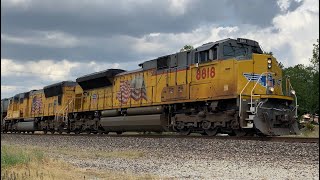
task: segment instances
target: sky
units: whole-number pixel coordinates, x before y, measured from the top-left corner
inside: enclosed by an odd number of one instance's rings
[[[1,99],[11,97],[18,93],[25,92],[35,89],[40,89],[47,85],[66,80],[74,80],[83,75],[111,68],[118,68],[128,70],[137,69],[139,63],[161,56],[178,52],[184,45],[189,44],[196,47],[208,42],[216,41],[227,38],[246,38],[258,41],[264,51],[272,53],[286,67],[301,64],[307,65],[312,54],[313,45],[319,37],[319,0],[313,0],[159,0],[155,1],[147,0],[120,0],[114,1],[90,0],[1,0]]]

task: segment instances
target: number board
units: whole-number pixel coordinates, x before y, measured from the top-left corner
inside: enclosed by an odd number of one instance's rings
[[[214,78],[215,76],[215,68],[213,67],[202,67],[204,68],[200,68],[197,70],[196,77],[197,80],[201,80],[210,78]]]

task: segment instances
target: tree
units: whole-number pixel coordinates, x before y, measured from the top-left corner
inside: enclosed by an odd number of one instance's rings
[[[312,69],[312,77],[313,81],[312,88],[314,92],[313,98],[314,96],[314,98],[311,103],[313,108],[312,109],[312,113],[316,113],[319,114],[319,39],[317,39],[317,43],[312,45],[314,46],[313,52],[313,55],[311,59],[310,60],[311,64],[310,69]]]
[[[319,40],[317,40],[317,43],[313,45],[314,47],[312,54],[312,58],[310,59],[311,65],[307,66],[300,64],[296,65],[293,67],[284,68],[283,72],[283,77],[290,76],[290,80],[292,85],[296,92],[298,100],[299,108],[299,115],[306,113],[319,113]]]
[[[181,52],[191,50],[195,48],[191,45],[186,45],[179,51]]]
[[[299,64],[292,67],[285,68],[283,71],[283,77],[289,76],[290,78],[290,82],[296,93],[298,101],[299,107],[298,111],[299,115],[301,115],[305,113],[310,113],[312,108],[312,106],[311,102],[313,98],[312,96],[313,94],[313,90],[310,86],[313,82],[311,73],[310,68],[309,68],[302,64]],[[284,84],[285,83],[285,79],[283,79]]]
[[[318,72],[319,72],[319,39],[317,39],[317,44],[313,44],[314,48],[313,51],[313,55],[311,59],[310,60],[310,61],[312,64],[313,69]]]

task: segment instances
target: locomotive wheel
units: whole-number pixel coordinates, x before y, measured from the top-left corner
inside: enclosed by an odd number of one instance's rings
[[[179,134],[184,135],[189,135],[191,133],[191,129],[189,128],[186,128],[179,130]]]
[[[202,128],[205,129],[210,129],[211,125],[211,122],[207,121],[203,121],[202,124]]]
[[[48,131],[47,130],[43,130],[43,133],[46,134],[47,134]]]
[[[118,135],[120,135],[124,132],[120,131],[117,131],[116,134]]]
[[[50,131],[52,135],[53,134],[56,132],[53,130]]]
[[[205,130],[205,133],[209,136],[215,136],[218,132],[218,128],[213,128],[215,129],[209,129]]]
[[[61,127],[58,128],[58,133],[61,134],[63,133],[63,128]]]

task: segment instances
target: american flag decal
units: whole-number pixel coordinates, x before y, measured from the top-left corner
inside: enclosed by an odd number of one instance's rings
[[[120,83],[120,90],[121,91],[117,92],[117,98],[122,104],[126,104],[129,100],[131,98],[136,101],[143,99],[147,100],[147,94],[145,85],[144,80],[142,76],[138,76],[131,80],[132,81],[128,80],[122,81]]]
[[[42,105],[42,101],[41,97],[39,97],[35,96],[32,101],[32,105],[31,110],[32,113],[40,113],[41,111]]]

